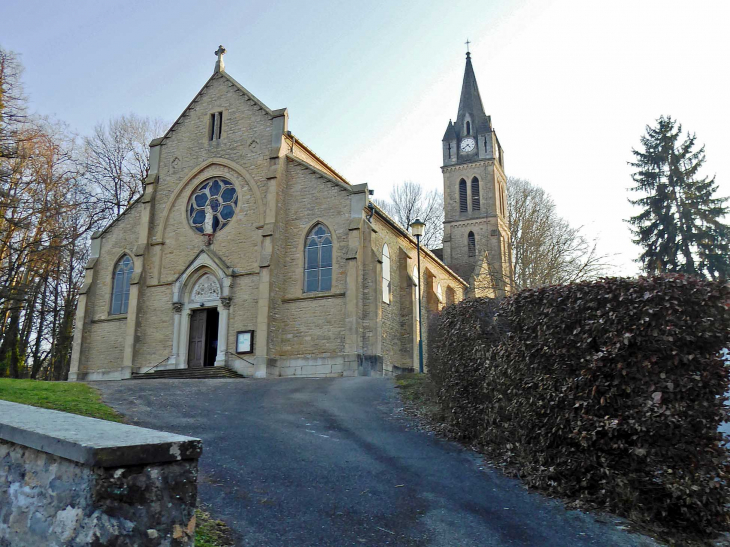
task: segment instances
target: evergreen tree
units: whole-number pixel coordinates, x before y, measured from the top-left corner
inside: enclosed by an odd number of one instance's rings
[[[637,160],[629,164],[638,170],[631,175],[636,185],[632,190],[644,195],[629,202],[643,209],[641,213],[629,219],[635,243],[645,248],[638,260],[648,274],[669,272],[684,273],[712,279],[727,279],[730,273],[730,228],[720,220],[728,211],[727,198],[714,197],[717,187],[714,177],[698,178],[698,173],[706,160],[704,146],[695,151],[696,136],[688,134],[681,140],[682,126],[670,117],[661,116],[656,127],[647,126],[647,134],[641,137],[643,151],[631,150]]]

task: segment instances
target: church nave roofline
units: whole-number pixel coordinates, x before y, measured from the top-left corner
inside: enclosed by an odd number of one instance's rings
[[[417,244],[416,238],[406,229],[391,217],[382,209],[378,205],[371,201],[373,205],[375,214],[382,220],[397,231],[401,235],[407,238],[412,245],[416,248]],[[426,256],[434,261],[438,267],[442,268],[451,275],[459,282],[468,288],[469,284],[448,266],[431,250],[424,246],[420,246],[421,250]]]

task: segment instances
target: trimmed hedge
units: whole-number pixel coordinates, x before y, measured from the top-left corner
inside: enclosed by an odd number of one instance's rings
[[[429,368],[438,393],[438,401],[446,417],[462,439],[477,442],[496,460],[507,464],[531,486],[597,506],[671,532],[697,536],[711,536],[728,529],[730,495],[728,454],[717,426],[727,419],[724,394],[728,388],[728,371],[719,353],[728,345],[730,291],[724,284],[679,276],[632,279],[612,279],[528,290],[502,302],[496,315],[494,302],[482,300],[465,301],[444,310],[432,330]]]

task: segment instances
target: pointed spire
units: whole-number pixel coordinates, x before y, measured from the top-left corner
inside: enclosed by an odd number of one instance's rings
[[[465,119],[468,117],[471,121],[472,134],[476,131],[482,134],[490,130],[489,124],[489,120],[484,110],[471,60],[471,54],[467,50],[466,57],[466,64],[461,94],[457,118],[455,126],[457,132],[461,135],[465,134]]]

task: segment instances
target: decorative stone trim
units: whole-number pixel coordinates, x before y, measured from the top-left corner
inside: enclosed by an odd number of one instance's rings
[[[96,318],[91,320],[92,323],[96,323],[112,321],[122,321],[128,318],[128,314],[119,314],[117,315],[111,315],[104,317]]]
[[[296,297],[286,297],[282,298],[282,302],[291,302],[311,300],[330,298],[343,297],[347,294],[344,292],[339,292],[337,293],[318,293],[308,294]]]

